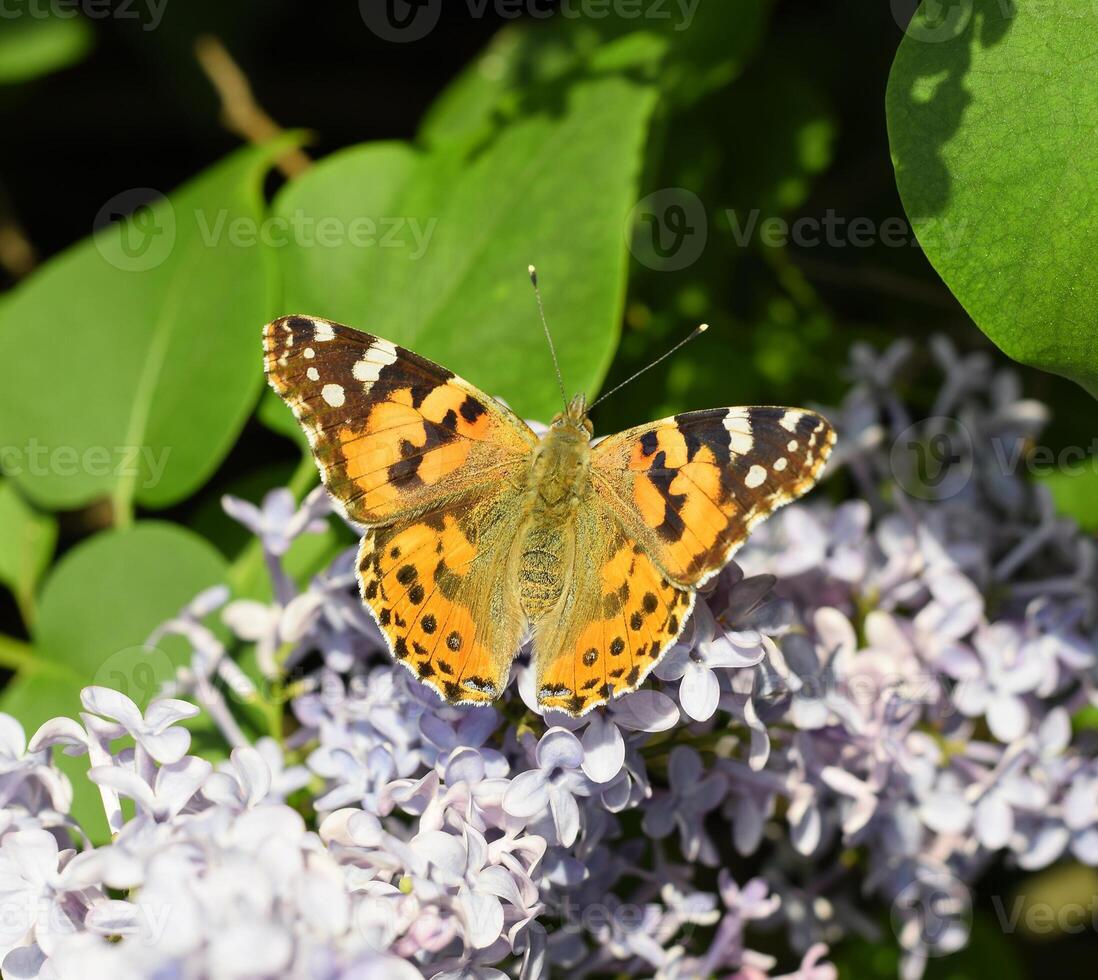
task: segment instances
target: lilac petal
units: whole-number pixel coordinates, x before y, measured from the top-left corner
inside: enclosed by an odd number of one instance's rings
[[[140,934],[142,929],[141,910],[135,905],[127,901],[107,899],[97,902],[90,908],[84,919],[84,926],[89,930],[103,936],[119,935],[123,936]]]
[[[603,713],[597,713],[592,718],[582,738],[584,757],[582,765],[583,772],[593,781],[600,784],[609,782],[620,772],[625,758],[625,742],[616,724]]]
[[[546,812],[549,802],[548,778],[541,769],[522,772],[513,779],[504,796],[503,803],[504,812],[521,819],[528,819]]]
[[[88,772],[88,778],[97,785],[109,788],[132,799],[148,812],[155,811],[156,800],[151,787],[134,772],[111,765],[91,767]]]
[[[760,633],[739,633],[731,632],[715,638],[699,650],[706,664],[711,668],[742,668],[754,666],[763,658],[765,651],[762,646]]]
[[[499,726],[500,722],[499,712],[490,707],[479,708],[470,708],[458,724],[457,733],[461,745],[479,747],[484,744]]]
[[[196,705],[177,699],[165,698],[152,701],[146,710],[144,718],[145,727],[154,734],[159,734],[178,721],[197,716],[200,710]]]
[[[439,870],[443,883],[450,884],[461,881],[464,877],[467,860],[467,851],[461,840],[449,833],[442,831],[424,831],[412,839],[412,847],[416,854],[428,861]]]
[[[611,707],[615,722],[621,727],[632,730],[653,733],[669,730],[677,725],[680,719],[680,712],[673,699],[661,692],[649,690],[633,692],[613,702]]]
[[[959,793],[947,791],[933,791],[923,798],[919,811],[920,817],[929,828],[939,833],[950,834],[959,834],[966,830],[971,820],[971,809]]]
[[[81,754],[87,750],[87,735],[83,728],[74,720],[69,718],[59,717],[45,722],[35,733],[32,737],[29,744],[29,751],[36,752],[54,745],[58,745],[81,750]]]
[[[161,766],[156,776],[156,794],[158,802],[173,814],[179,813],[199,790],[212,771],[212,765],[207,761],[198,757],[188,756],[178,762]]]
[[[982,677],[963,680],[957,685],[952,694],[953,703],[960,712],[968,717],[977,717],[985,713],[991,698],[991,693]]]
[[[580,813],[578,805],[572,794],[566,790],[555,786],[549,786],[549,804],[558,837],[565,847],[569,847],[574,843],[580,828]]]
[[[1038,734],[1042,755],[1060,755],[1069,745],[1071,737],[1071,722],[1069,713],[1062,706],[1051,709],[1039,728]]]
[[[1068,791],[1063,803],[1064,821],[1067,827],[1073,830],[1081,830],[1094,825],[1098,817],[1098,780],[1083,778],[1074,781]]]
[[[1072,837],[1071,851],[1077,859],[1092,867],[1098,865],[1098,828],[1090,827]]]
[[[265,760],[257,750],[250,746],[241,746],[232,751],[231,758],[243,790],[248,806],[256,806],[266,798],[271,789],[271,772]]]
[[[221,501],[222,508],[226,514],[235,520],[257,536],[261,535],[263,528],[263,519],[260,510],[252,503],[241,498],[226,494],[222,496]]]
[[[503,907],[499,899],[493,895],[480,893],[467,890],[462,890],[457,899],[458,910],[463,923],[465,936],[470,946],[477,950],[487,948],[500,938],[503,929],[504,919]]]
[[[186,754],[190,746],[191,738],[190,732],[181,727],[175,727],[158,734],[143,732],[135,732],[134,737],[153,759],[163,764],[171,764],[179,762]]]
[[[1029,841],[1029,846],[1018,857],[1018,865],[1026,870],[1034,870],[1045,867],[1057,859],[1068,845],[1070,838],[1070,833],[1067,829],[1052,822],[1043,824]]]
[[[504,867],[497,865],[488,866],[476,876],[476,891],[493,895],[508,902],[518,908],[523,906],[523,899],[513,876]]]
[[[1001,796],[992,793],[985,796],[976,807],[974,826],[977,838],[983,846],[991,850],[999,850],[1007,845],[1013,832],[1013,810]]]
[[[0,755],[5,755],[17,759],[23,756],[26,749],[26,737],[22,725],[10,715],[0,714]]]
[[[36,980],[49,975],[42,972],[47,960],[46,955],[37,944],[12,948],[2,960],[2,974],[5,980]]]
[[[678,745],[672,749],[668,761],[668,767],[669,781],[673,789],[678,792],[687,791],[696,785],[702,778],[704,774],[704,769],[700,755],[693,748],[683,745]]]
[[[691,659],[691,647],[677,643],[672,645],[655,667],[653,672],[658,679],[666,681],[678,680],[682,675]]]
[[[1025,732],[1029,718],[1028,712],[1022,700],[1012,695],[996,693],[991,699],[986,715],[988,725],[993,735],[1001,742],[1008,743],[1020,738]]]
[[[452,754],[445,767],[445,782],[447,786],[453,786],[463,782],[474,787],[484,779],[486,772],[485,761],[478,749],[464,748],[457,750]]]
[[[546,770],[558,768],[572,769],[577,768],[582,764],[584,756],[583,746],[573,733],[563,728],[553,727],[548,730],[539,741],[535,754],[539,767]]]
[[[720,686],[715,675],[707,665],[692,660],[688,663],[679,688],[679,699],[683,709],[694,720],[705,721],[712,717],[717,707],[720,695]]]
[[[81,703],[90,712],[122,723],[131,733],[144,727],[143,719],[137,705],[125,695],[112,689],[98,686],[89,686],[81,690]]]

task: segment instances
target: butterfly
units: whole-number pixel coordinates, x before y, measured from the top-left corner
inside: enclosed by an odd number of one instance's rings
[[[777,407],[719,408],[676,415],[591,442],[593,431],[583,394],[570,400],[541,437],[505,406],[444,368],[386,340],[321,318],[290,314],[264,327],[266,377],[303,427],[326,488],[348,519],[366,528],[356,560],[361,594],[397,661],[451,704],[485,704],[503,694],[515,656],[530,632],[538,704],[576,716],[640,686],[681,633],[693,610],[698,589],[719,572],[759,521],[812,488],[836,439],[828,420],[809,410]]]

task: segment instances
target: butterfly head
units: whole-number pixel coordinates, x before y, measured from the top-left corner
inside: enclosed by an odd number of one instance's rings
[[[589,438],[593,432],[593,426],[587,415],[587,402],[585,393],[578,393],[573,397],[564,410],[553,418],[551,425],[553,429],[574,429],[581,433],[585,439]]]

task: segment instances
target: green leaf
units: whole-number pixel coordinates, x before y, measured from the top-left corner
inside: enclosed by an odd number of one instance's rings
[[[298,243],[281,251],[286,287],[285,312],[310,313],[340,320],[404,344],[458,372],[491,394],[502,396],[521,414],[547,418],[560,409],[560,397],[526,273],[528,262],[537,265],[567,389],[593,392],[603,377],[617,342],[625,290],[625,222],[634,200],[646,129],[654,99],[652,89],[616,77],[574,86],[558,109],[535,113],[505,129],[492,144],[471,160],[456,152],[423,153],[401,144],[373,144],[350,148],[319,163],[284,189],[275,201],[275,211],[288,220],[315,222],[317,244]],[[374,240],[350,241],[352,228],[368,234],[367,219],[376,223]],[[339,234],[340,241],[320,246],[322,221]]]
[[[0,444],[16,448],[4,459],[7,471],[33,501],[50,508],[73,508],[109,494],[120,522],[125,522],[135,502],[161,508],[186,497],[205,481],[231,446],[256,400],[261,382],[258,331],[271,314],[274,266],[269,251],[253,238],[263,214],[261,184],[274,147],[242,149],[166,198],[105,229],[53,259],[9,296],[0,311],[0,361],[18,365],[0,391]],[[103,211],[132,209],[136,192],[129,191]]]
[[[1092,260],[1098,247],[1098,225],[1093,221],[1094,175],[1098,168],[1098,110],[1093,59],[1086,56],[1098,34],[1098,6],[1068,3],[1054,17],[1043,4],[971,0],[948,8],[950,16],[942,18],[942,4],[924,4],[916,14],[897,53],[887,88],[888,129],[899,189],[905,207],[929,260],[981,329],[1006,353],[1018,361],[1070,378],[1098,397],[1098,265]]]
[[[10,481],[5,481],[0,484],[0,583],[8,587],[14,595],[24,621],[28,626],[33,623],[35,590],[52,557],[57,537],[57,522],[51,515],[38,512],[25,501]]]
[[[420,140],[427,146],[474,146],[491,135],[502,121],[523,118],[532,108],[558,98],[561,87],[578,79],[625,73],[658,84],[662,100],[679,108],[728,83],[740,71],[762,33],[770,7],[770,0],[739,0],[731,10],[727,4],[657,4],[635,16],[614,9],[599,17],[571,17],[561,12],[544,23],[528,22],[505,27],[431,107],[420,130]]]
[[[227,563],[207,541],[176,525],[158,522],[141,522],[128,529],[101,533],[74,548],[58,564],[42,592],[34,638],[39,657],[71,669],[82,684],[102,684],[122,691],[140,703],[146,702],[177,661],[181,647],[166,641],[156,652],[142,648],[153,629],[182,609],[201,590],[226,581]],[[142,669],[142,662],[152,667],[151,671]]]
[[[91,25],[73,9],[69,9],[70,16],[49,15],[47,5],[41,5],[38,17],[29,12],[18,14],[9,6],[0,35],[0,85],[21,83],[68,67],[82,60],[91,49],[94,39]]]
[[[1089,455],[1079,467],[1068,470],[1046,471],[1037,474],[1037,479],[1047,487],[1051,493],[1058,512],[1074,519],[1082,530],[1092,533],[1098,533],[1098,458]]]

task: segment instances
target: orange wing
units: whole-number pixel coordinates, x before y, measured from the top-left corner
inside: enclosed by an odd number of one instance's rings
[[[394,658],[449,702],[463,704],[487,703],[500,695],[505,688],[512,660],[521,645],[526,623],[511,576],[505,574],[521,516],[517,489],[500,483],[491,492],[468,495],[445,508],[392,526],[369,529],[360,546],[358,566],[362,595],[388,641]]]
[[[779,507],[799,497],[814,485],[836,439],[832,428],[825,418],[807,410],[775,407],[746,407],[708,410],[683,414],[610,436],[591,451],[594,489],[624,528],[673,582],[682,586],[699,586],[726,564],[754,526]]]
[[[577,520],[575,558],[571,572],[575,599],[571,605],[560,608],[556,617],[536,624],[534,639],[537,697],[541,705],[578,716],[618,695],[637,689],[681,632],[693,608],[695,591],[672,584],[637,542],[599,502],[591,502]]]
[[[299,315],[278,318],[264,328],[265,368],[270,384],[291,408],[307,435],[325,486],[353,521],[366,525],[386,524],[402,516],[438,508],[473,489],[494,486],[525,470],[528,456],[538,439],[528,426],[499,403],[440,366],[390,342],[326,320]]]

